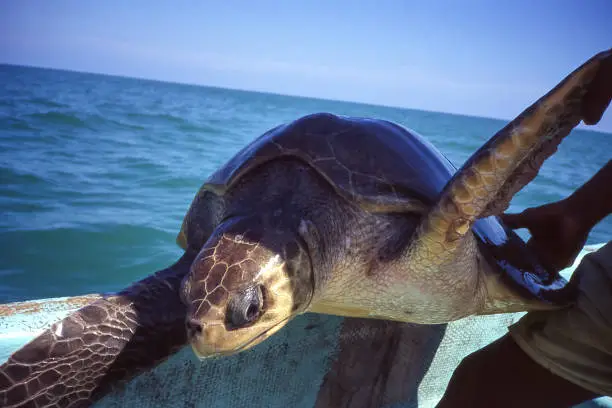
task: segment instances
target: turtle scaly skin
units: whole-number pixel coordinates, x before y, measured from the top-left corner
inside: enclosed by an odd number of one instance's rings
[[[101,298],[71,314],[53,325],[12,355],[0,368],[0,407],[79,407],[88,406],[111,390],[113,386],[155,366],[183,347],[187,339],[184,327],[185,306],[177,296],[182,278],[187,274],[192,258],[185,254],[175,265],[158,272],[111,296]]]

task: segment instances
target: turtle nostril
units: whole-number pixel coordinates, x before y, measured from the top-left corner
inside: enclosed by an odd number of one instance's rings
[[[186,322],[186,327],[188,332],[190,336],[198,335],[202,333],[203,327],[202,329],[202,325],[199,320],[195,319],[191,318],[193,319],[188,319]]]

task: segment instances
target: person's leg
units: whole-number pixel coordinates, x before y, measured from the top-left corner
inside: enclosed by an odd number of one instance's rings
[[[537,363],[522,350],[508,333],[498,340],[466,357],[455,371],[438,408],[461,407],[538,407],[569,407],[597,397],[595,393],[572,383],[554,374]]]
[[[612,240],[598,250],[585,256],[571,278],[578,286],[579,291],[576,301],[571,307],[551,312],[529,312],[508,329],[510,334],[518,346],[532,359],[540,365],[559,376],[573,383],[602,395],[612,395]]]
[[[438,407],[476,407],[480,406],[511,407],[515,406],[528,407],[569,407],[600,395],[612,395],[612,241],[597,251],[584,257],[571,278],[578,284],[579,293],[575,304],[565,309],[548,312],[530,312],[509,328],[511,332],[495,342],[465,358],[454,373],[444,397]]]

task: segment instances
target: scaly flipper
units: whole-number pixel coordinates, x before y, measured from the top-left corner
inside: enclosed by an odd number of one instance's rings
[[[512,197],[536,176],[544,161],[555,152],[559,144],[582,119],[588,124],[596,123],[601,117],[612,97],[610,82],[612,75],[612,49],[596,55],[570,74],[552,90],[527,109],[494,136],[470,157],[443,189],[436,204],[421,223],[408,253],[409,262],[425,271],[438,271],[442,269],[451,274],[452,264],[459,257],[470,258],[469,237],[476,221],[487,216],[501,214],[508,206]],[[481,313],[526,310],[530,301],[511,291],[507,291],[506,284],[499,280],[504,278],[490,273],[485,279],[487,303]],[[519,270],[515,283],[528,288],[536,302],[543,300],[540,295],[553,289],[543,281],[532,282]],[[513,265],[501,265],[508,273]],[[432,275],[432,279],[446,279],[441,275]],[[538,308],[543,305],[530,304]]]
[[[12,355],[0,368],[0,407],[83,407],[100,398],[116,384],[130,379],[140,373],[157,365],[186,344],[185,316],[186,308],[180,299],[179,290],[181,281],[189,269],[193,256],[186,253],[177,263],[142,280],[116,294],[98,300],[78,310],[52,326]]]
[[[419,229],[419,238],[414,242],[444,246],[444,256],[431,257],[438,262],[444,262],[453,255],[452,250],[460,244],[461,238],[467,234],[476,220],[494,214],[500,214],[507,208],[512,197],[536,176],[545,159],[554,153],[558,145],[583,118],[585,111],[584,99],[586,94],[597,90],[591,88],[601,82],[593,80],[597,77],[612,76],[612,49],[596,55],[568,76],[550,92],[541,98],[495,135],[474,154],[468,160],[444,188],[437,203]],[[606,106],[594,106],[588,108],[602,112]],[[606,102],[602,97],[600,104]]]

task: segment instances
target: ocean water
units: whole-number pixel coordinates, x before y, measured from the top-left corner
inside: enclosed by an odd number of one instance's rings
[[[432,142],[458,166],[478,147],[506,123],[498,120],[342,102],[320,100],[53,70],[0,65],[0,298],[1,302],[117,290],[173,262],[181,253],[174,241],[184,214],[197,190],[208,175],[250,141],[268,129],[306,114],[323,111],[346,115],[384,118],[414,129]],[[515,211],[563,198],[586,181],[611,158],[612,135],[576,129],[562,144],[557,154],[546,162],[537,178],[514,198],[510,210]],[[609,216],[592,231],[588,243],[605,242],[612,236],[612,220]]]

